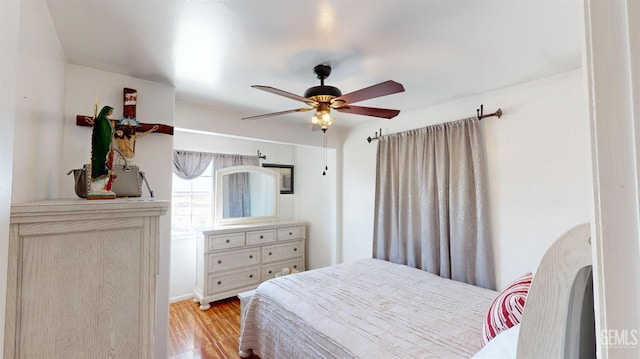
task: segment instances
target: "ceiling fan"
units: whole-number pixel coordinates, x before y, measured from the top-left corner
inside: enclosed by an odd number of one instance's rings
[[[331,67],[325,64],[321,64],[314,67],[314,72],[320,81],[320,86],[315,86],[305,90],[304,97],[269,86],[255,85],[251,87],[305,103],[312,107],[307,107],[241,118],[245,120],[251,120],[297,112],[316,111],[311,120],[315,128],[319,128],[326,132],[327,127],[333,123],[334,119],[331,113],[331,109],[341,112],[390,119],[398,115],[401,110],[356,106],[351,105],[357,102],[405,91],[402,84],[390,80],[343,95],[338,88],[324,84],[324,80],[331,74]]]

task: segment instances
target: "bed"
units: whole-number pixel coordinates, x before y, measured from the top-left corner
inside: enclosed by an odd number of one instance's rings
[[[362,259],[334,266],[276,278],[261,284],[245,308],[239,344],[240,356],[245,357],[255,354],[263,359],[282,358],[451,358],[491,357],[492,352],[482,354],[481,347],[482,324],[488,309],[498,292],[446,279],[420,270],[375,259]],[[530,289],[521,324],[508,333],[497,337],[507,338],[506,349],[495,344],[484,347],[499,352],[518,353],[518,357],[572,357],[584,350],[584,341],[574,340],[571,344],[564,340],[565,333],[572,333],[572,327],[581,327],[580,306],[584,290],[580,285],[578,297],[574,283],[586,267],[590,267],[589,226],[582,225],[569,232],[554,244],[543,258]]]

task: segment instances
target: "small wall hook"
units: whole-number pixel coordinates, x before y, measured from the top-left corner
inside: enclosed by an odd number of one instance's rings
[[[260,150],[257,150],[257,156],[259,159],[263,159],[266,160],[267,158],[267,156],[261,153]]]

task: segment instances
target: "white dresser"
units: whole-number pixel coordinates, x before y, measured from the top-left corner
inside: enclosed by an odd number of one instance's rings
[[[234,225],[214,227],[203,229],[198,233],[197,244],[196,287],[194,291],[194,300],[200,302],[200,309],[207,310],[210,302],[234,296],[241,292],[254,289],[262,282],[272,278],[284,268],[288,268],[292,271],[303,271],[305,267],[305,246],[306,234],[304,222],[286,221],[275,222],[247,225]]]
[[[124,199],[89,201],[82,199],[44,201],[12,205],[10,222],[4,358],[153,358],[155,314],[156,277],[158,273],[159,217],[167,212],[168,202],[149,199]]]

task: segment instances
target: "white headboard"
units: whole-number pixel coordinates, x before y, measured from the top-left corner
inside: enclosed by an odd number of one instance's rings
[[[540,358],[595,358],[595,322],[593,310],[593,292],[591,268],[592,261],[590,224],[582,224],[561,236],[549,249],[544,256],[535,275],[527,298],[520,329],[517,353],[517,359]]]

